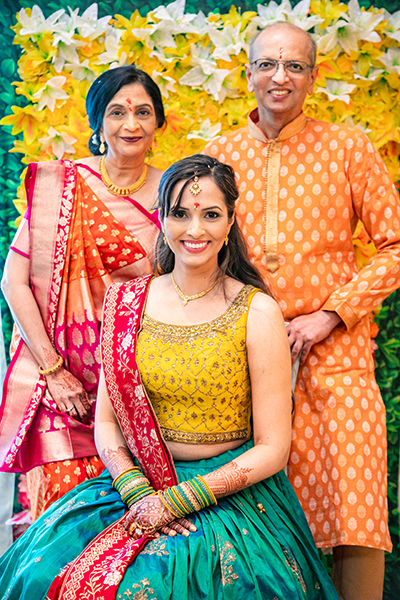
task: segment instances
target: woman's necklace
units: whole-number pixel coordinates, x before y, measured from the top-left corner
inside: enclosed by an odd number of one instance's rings
[[[139,178],[135,183],[128,187],[121,187],[114,184],[111,180],[107,172],[105,164],[105,156],[101,156],[99,164],[99,170],[101,178],[104,184],[107,188],[110,193],[117,196],[129,196],[143,187],[146,182],[148,174],[148,168],[147,164],[144,164],[143,171]]]
[[[211,291],[215,286],[218,280],[215,281],[212,286],[205,290],[197,294],[190,296],[184,294],[181,290],[177,284],[175,280],[172,271],[171,273],[172,283],[173,283],[175,290],[180,298],[181,298],[183,302],[183,306],[187,306],[185,305],[190,301],[201,298]]]

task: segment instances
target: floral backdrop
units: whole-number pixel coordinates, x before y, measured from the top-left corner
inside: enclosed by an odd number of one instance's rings
[[[306,100],[306,114],[321,119],[353,125],[366,132],[379,150],[394,182],[400,180],[400,10],[360,6],[358,0],[342,3],[338,0],[303,0],[293,5],[287,0],[278,4],[273,0],[264,5],[246,1],[232,7],[226,2],[216,10],[205,0],[195,7],[181,0],[165,5],[144,6],[132,13],[130,2],[120,0],[90,4],[71,0],[71,7],[61,7],[59,2],[47,2],[42,7],[30,2],[6,0],[0,11],[2,22],[13,27],[4,31],[1,66],[0,91],[5,139],[0,152],[3,169],[0,178],[4,193],[0,211],[0,260],[4,260],[15,225],[27,206],[21,181],[24,175],[23,165],[35,161],[88,156],[87,144],[90,134],[85,111],[85,98],[92,81],[102,72],[114,67],[133,63],[151,75],[161,88],[167,116],[167,128],[155,138],[150,163],[163,169],[178,159],[202,150],[206,143],[217,136],[246,124],[248,112],[255,106],[254,97],[248,92],[244,66],[250,41],[259,29],[274,22],[286,20],[310,32],[317,42],[319,73],[313,96]],[[398,537],[398,522],[395,510],[398,433],[400,422],[400,386],[398,349],[400,345],[399,295],[394,295],[384,306],[376,320],[381,328],[376,356],[380,381],[388,409],[391,452],[389,492],[392,503],[392,534]],[[360,266],[375,252],[363,228],[357,227],[354,242]],[[391,594],[397,581],[398,589],[393,598],[400,597],[400,577],[389,565],[386,592]],[[388,563],[400,569],[398,548]],[[5,335],[9,335],[10,319],[5,315]]]

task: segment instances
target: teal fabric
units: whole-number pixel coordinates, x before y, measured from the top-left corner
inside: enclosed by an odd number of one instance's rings
[[[117,600],[236,600],[240,599],[257,600],[339,600],[319,557],[303,513],[284,471],[237,494],[220,500],[217,506],[206,509],[189,517],[197,525],[198,531],[187,538],[179,535],[173,538],[163,535],[150,542],[127,570],[117,592]],[[105,471],[100,477],[85,482],[61,499],[36,521],[0,560],[0,597],[4,600],[44,600],[52,580],[67,563],[74,559],[97,534],[124,514],[125,508],[113,487],[110,475]],[[248,443],[240,448],[210,459],[190,462],[178,461],[175,464],[180,482],[199,474],[205,474],[232,460],[251,445]],[[266,511],[261,513],[257,506],[260,502]]]

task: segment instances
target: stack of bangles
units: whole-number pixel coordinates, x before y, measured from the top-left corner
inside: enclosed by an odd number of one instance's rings
[[[112,485],[119,493],[122,500],[129,508],[138,501],[146,496],[155,494],[154,490],[150,485],[149,481],[141,471],[139,467],[133,467],[126,470],[115,478]]]
[[[207,507],[213,504],[217,505],[217,501],[212,491],[201,476],[197,476],[192,479],[175,486],[157,492],[158,497],[166,509],[176,518],[180,518]],[[146,496],[156,494],[155,490],[150,486],[150,482],[144,475],[138,467],[133,467],[123,472],[115,478],[112,485],[119,493],[123,502],[130,508],[134,504]]]
[[[163,504],[169,511],[173,515],[177,518],[183,517],[193,512],[196,512],[213,504],[217,505],[217,501],[212,491],[201,476],[197,476],[192,479],[161,491],[156,492]]]

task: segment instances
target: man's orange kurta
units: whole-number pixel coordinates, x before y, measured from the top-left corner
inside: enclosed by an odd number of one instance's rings
[[[400,202],[380,156],[366,135],[356,129],[309,119],[302,114],[283,129],[276,140],[268,140],[256,124],[257,110],[250,115],[248,126],[210,143],[204,152],[231,165],[237,173],[240,195],[237,206],[237,219],[246,239],[251,259],[270,286],[287,320],[322,309],[336,311],[343,321],[326,340],[313,346],[307,361],[300,369],[295,390],[296,409],[289,467],[289,476],[305,512],[318,547],[353,544],[390,550],[391,544],[387,526],[385,408],[375,380],[369,330],[369,313],[400,284]],[[359,218],[363,223],[379,251],[366,267],[358,272],[351,238]]]

